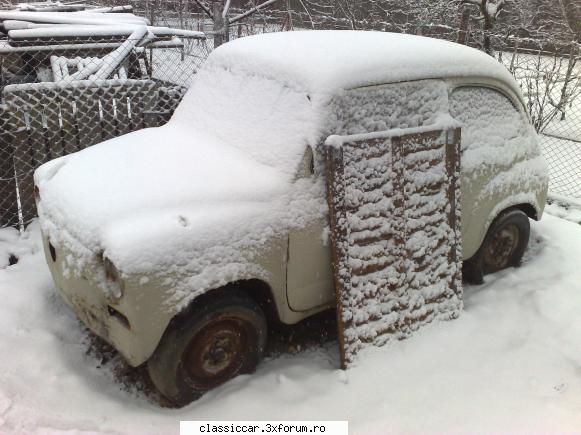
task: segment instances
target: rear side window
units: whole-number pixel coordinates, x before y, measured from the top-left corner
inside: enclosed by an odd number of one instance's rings
[[[465,170],[483,164],[507,164],[531,151],[528,136],[530,132],[526,119],[505,95],[493,89],[481,87],[465,87],[454,90],[450,98],[450,114],[462,124],[462,164]]]
[[[413,82],[392,84],[360,88],[346,91],[341,95],[335,97],[331,103],[331,112],[334,118],[331,122],[332,133],[346,135],[382,131],[397,128],[408,128],[434,124],[439,114],[448,113],[448,85],[442,80],[424,80]]]

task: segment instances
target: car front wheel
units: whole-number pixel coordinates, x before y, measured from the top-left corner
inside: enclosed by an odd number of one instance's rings
[[[206,392],[220,385],[239,374],[253,372],[263,355],[266,343],[267,325],[263,311],[258,304],[242,292],[235,289],[228,289],[214,297],[207,297],[194,301],[195,308],[172,323],[166,332],[154,354],[146,364],[151,380],[158,391],[174,405],[183,406],[198,398]]]

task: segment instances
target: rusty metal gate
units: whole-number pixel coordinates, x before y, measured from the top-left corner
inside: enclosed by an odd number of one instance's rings
[[[408,134],[389,131],[366,137],[330,137],[326,146],[328,200],[330,209],[331,235],[342,368],[353,362],[356,354],[367,345],[382,345],[391,339],[403,339],[423,325],[437,320],[457,318],[462,307],[459,159],[460,129],[417,132]]]

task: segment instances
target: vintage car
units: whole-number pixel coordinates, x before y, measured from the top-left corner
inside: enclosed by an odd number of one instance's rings
[[[231,42],[213,51],[168,124],[119,137],[45,164],[35,174],[37,201],[47,261],[59,292],[88,327],[111,344],[135,367],[145,363],[154,384],[164,396],[177,405],[184,405],[236,375],[253,371],[262,358],[271,322],[293,324],[335,305],[325,193],[325,169],[320,146],[330,134],[345,135],[430,126],[452,121],[461,125],[461,186],[462,230],[465,277],[480,282],[484,274],[519,265],[529,239],[529,219],[541,219],[547,191],[547,172],[517,84],[506,69],[489,56],[474,49],[444,41],[401,34],[347,31],[302,31],[252,36]]]

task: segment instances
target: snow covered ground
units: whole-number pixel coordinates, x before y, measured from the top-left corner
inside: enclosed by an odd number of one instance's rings
[[[179,420],[267,419],[300,420],[349,420],[351,433],[581,433],[581,242],[581,226],[546,214],[541,223],[534,223],[530,247],[523,267],[488,277],[484,285],[465,289],[465,310],[459,320],[433,325],[411,339],[362,353],[355,367],[346,372],[338,370],[338,354],[334,341],[292,355],[286,353],[263,362],[255,375],[237,378],[182,410],[160,409],[136,387],[118,382],[111,362],[102,364],[101,356],[89,350],[93,341],[56,295],[40,248],[38,226],[33,224],[21,238],[10,230],[0,230],[0,397],[0,434],[179,433]],[[10,252],[21,258],[17,265],[7,266]]]
[[[581,201],[575,204],[570,200],[565,197],[566,201],[562,201],[556,200],[552,197],[551,203],[546,205],[545,212],[549,213],[554,216],[564,219],[568,220],[575,223],[581,224]]]

